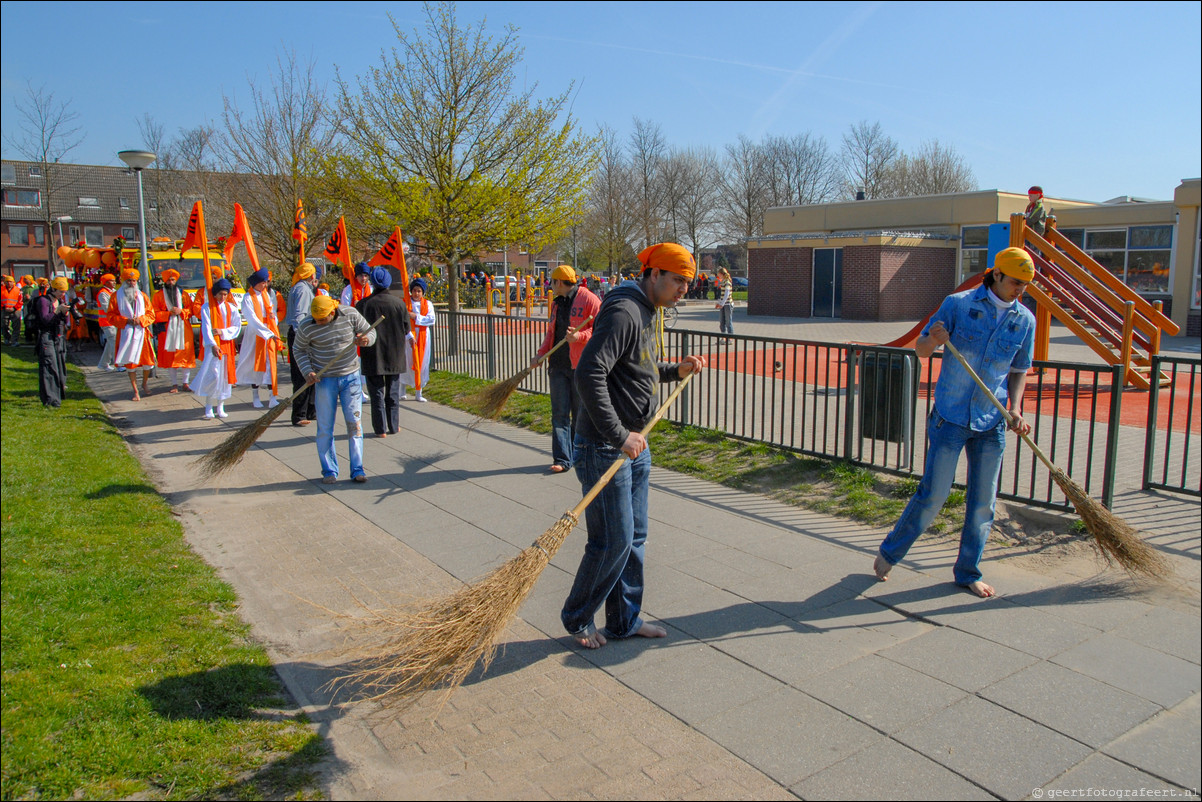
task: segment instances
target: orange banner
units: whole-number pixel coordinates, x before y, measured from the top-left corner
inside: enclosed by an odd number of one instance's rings
[[[341,264],[343,276],[348,282],[353,280],[353,269],[350,256],[344,217],[340,217],[336,229],[330,237],[325,248],[324,256],[335,264]]]

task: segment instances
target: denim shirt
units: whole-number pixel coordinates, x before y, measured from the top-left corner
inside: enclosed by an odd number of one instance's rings
[[[988,297],[989,290],[983,285],[976,289],[954,294],[947,297],[922,331],[924,337],[936,321],[942,321],[950,335],[951,341],[1003,405],[1008,402],[1008,379],[1011,372],[1025,372],[1032,366],[1035,324],[1034,315],[1019,301],[1006,310],[999,310]],[[1001,414],[954,357],[949,354],[943,358],[935,393],[935,409],[944,420],[978,431],[986,431],[998,426]]]

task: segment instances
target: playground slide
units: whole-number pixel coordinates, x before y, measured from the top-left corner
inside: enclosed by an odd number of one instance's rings
[[[892,341],[881,344],[887,347],[908,348],[913,347],[919,335],[937,309],[933,310],[910,330],[900,337]],[[984,273],[972,275],[953,291],[962,292],[976,287],[982,282]]]

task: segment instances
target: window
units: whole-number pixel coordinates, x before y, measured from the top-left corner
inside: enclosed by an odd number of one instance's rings
[[[119,197],[119,205],[121,209],[129,209],[130,207],[129,199],[126,197]]]
[[[1108,229],[1096,230],[1074,229],[1062,230],[1062,234],[1081,247],[1100,264],[1138,293],[1146,295],[1168,295],[1170,291],[1170,271],[1173,231],[1172,225],[1152,225],[1148,226],[1132,226],[1126,229]]]
[[[68,232],[69,244],[73,246],[75,243],[79,242],[81,238],[80,227],[72,225],[74,226],[69,226]]]
[[[16,174],[15,165],[11,164],[3,164],[0,168],[0,182],[7,184],[14,184]]]
[[[136,233],[136,229],[132,227],[123,227],[121,230],[121,238],[127,241],[131,241],[135,239]]]
[[[1191,307],[1194,309],[1202,308],[1202,262],[1200,258],[1199,250],[1202,245],[1202,214],[1199,214],[1196,226],[1196,233],[1194,255],[1194,274],[1192,300]]]
[[[84,236],[85,242],[88,247],[104,247],[104,232],[103,227],[97,226],[85,226]]]
[[[40,165],[30,165],[28,173],[30,177],[42,177],[42,170]]]
[[[45,244],[44,233],[44,227],[39,225],[32,227],[33,241],[35,245],[42,246]]]
[[[5,206],[11,206],[33,208],[40,208],[40,190],[12,189],[5,189],[3,193],[3,202]]]
[[[9,225],[8,229],[9,235],[9,244],[12,246],[29,246],[29,234],[27,225]]]
[[[99,198],[94,197],[90,197],[80,196],[78,199],[78,207],[99,208],[100,206]]]
[[[987,254],[989,230],[988,226],[963,227],[962,232],[960,277],[957,285],[964,282],[972,275],[983,272],[987,269]]]

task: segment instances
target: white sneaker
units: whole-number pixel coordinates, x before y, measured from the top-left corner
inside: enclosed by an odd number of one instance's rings
[[[252,402],[252,406],[257,409],[261,409],[265,407],[263,403],[258,397],[255,397]]]
[[[281,402],[279,397],[273,396],[270,400],[268,404],[268,408],[274,408],[280,405]]]
[[[427,401],[421,393],[416,394],[416,401],[423,403],[426,403]]]
[[[409,397],[407,393],[403,393],[400,397],[400,399],[398,400],[404,401],[408,401]]]
[[[228,413],[223,409],[218,409],[216,412],[217,417],[222,418],[228,418]]]
[[[215,418],[215,416],[211,410],[206,410],[205,414],[203,415],[203,419],[207,420],[211,420]]]

